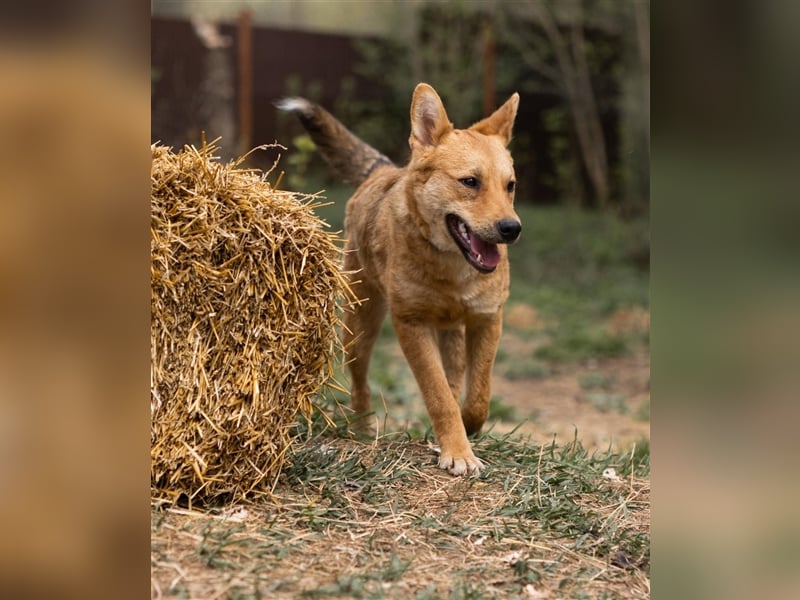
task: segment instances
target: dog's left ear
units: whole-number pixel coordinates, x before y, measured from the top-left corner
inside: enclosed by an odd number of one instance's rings
[[[471,126],[470,129],[486,135],[499,135],[507,146],[511,138],[514,121],[516,116],[519,102],[519,94],[515,92],[506,102],[491,115]]]

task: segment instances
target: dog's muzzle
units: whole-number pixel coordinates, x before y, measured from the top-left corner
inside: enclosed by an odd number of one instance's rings
[[[521,230],[521,225],[519,221],[512,219],[503,219],[495,223],[495,230],[488,239],[484,239],[470,228],[465,221],[456,215],[450,213],[446,218],[447,225],[450,233],[459,248],[462,252],[468,263],[483,273],[489,273],[495,270],[501,259],[501,255],[497,247],[497,243],[512,243],[519,237]]]

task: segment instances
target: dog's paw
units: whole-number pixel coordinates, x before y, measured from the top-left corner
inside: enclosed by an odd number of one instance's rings
[[[480,474],[480,471],[483,466],[482,462],[470,452],[464,456],[453,456],[442,451],[438,464],[439,468],[446,470],[452,475],[457,476],[467,476],[471,475],[476,476]]]

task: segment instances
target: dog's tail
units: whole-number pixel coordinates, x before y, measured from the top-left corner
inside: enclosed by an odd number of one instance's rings
[[[348,130],[345,126],[322,107],[301,97],[290,97],[277,100],[274,105],[279,109],[297,114],[301,122],[336,175],[347,183],[358,186],[376,169],[382,166],[393,165],[391,160]]]

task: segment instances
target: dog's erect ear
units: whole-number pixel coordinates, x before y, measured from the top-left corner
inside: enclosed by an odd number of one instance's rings
[[[519,94],[515,92],[506,102],[491,115],[471,126],[470,129],[486,135],[498,135],[504,140],[504,144],[508,144],[511,138],[514,121],[516,116],[519,102]]]
[[[415,89],[411,105],[411,134],[409,141],[412,150],[428,148],[436,146],[444,135],[453,129],[453,125],[449,120],[441,100],[435,90],[429,84],[419,83]]]

